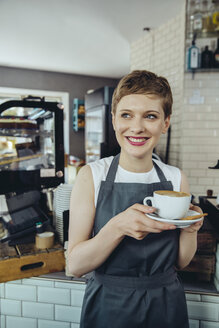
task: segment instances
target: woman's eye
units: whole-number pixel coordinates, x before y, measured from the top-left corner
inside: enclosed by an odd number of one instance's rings
[[[130,114],[128,113],[122,113],[121,116],[123,118],[129,118],[130,116]]]
[[[149,114],[145,117],[148,119],[152,119],[150,120],[155,119],[157,118],[157,116],[153,114]]]

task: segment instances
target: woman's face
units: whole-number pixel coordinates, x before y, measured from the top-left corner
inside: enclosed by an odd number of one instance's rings
[[[160,98],[150,95],[132,94],[123,97],[119,102],[115,113],[113,113],[113,125],[116,135],[117,140],[121,148],[121,153],[126,156],[131,156],[137,158],[145,158],[152,155],[153,149],[157,144],[162,133],[166,133],[170,123],[170,117],[164,119],[164,112],[162,106],[162,101]]]

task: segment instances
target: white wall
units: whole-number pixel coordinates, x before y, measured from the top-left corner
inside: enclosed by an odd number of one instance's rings
[[[179,149],[181,140],[180,137],[180,131],[182,110],[182,106],[184,70],[184,39],[185,21],[184,8],[182,8],[182,12],[176,17],[157,29],[150,32],[144,32],[147,33],[145,37],[135,42],[131,46],[131,70],[138,69],[143,69],[150,70],[156,73],[156,74],[165,76],[168,80],[172,89],[174,101],[173,108],[172,123],[171,150],[169,160],[170,164],[180,166],[180,154]],[[158,146],[157,150],[159,154],[164,155],[166,147],[166,136],[164,136]]]
[[[172,88],[174,101],[173,108],[171,142],[170,149],[169,164],[177,166],[183,170],[187,174],[190,184],[192,194],[195,195],[197,201],[199,195],[206,195],[206,189],[213,189],[216,196],[219,192],[219,170],[211,170],[207,167],[214,166],[219,158],[219,72],[214,72],[196,73],[193,81],[191,73],[185,73],[184,65],[185,61],[185,8],[183,7],[181,13],[166,24],[146,34],[144,38],[138,40],[131,45],[131,70],[138,69],[146,69],[154,72],[167,78]],[[159,154],[163,155],[165,151],[166,138],[163,136],[157,148]]]

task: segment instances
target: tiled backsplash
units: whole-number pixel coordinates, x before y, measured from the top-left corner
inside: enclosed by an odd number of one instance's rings
[[[65,328],[79,328],[80,316],[82,303],[85,287],[85,283],[74,283],[43,279],[29,278],[0,284],[0,327],[3,328]]]
[[[182,127],[183,128],[182,145],[181,150],[183,155],[182,168],[189,178],[192,192],[197,195],[206,195],[206,189],[213,189],[215,195],[219,194],[219,170],[214,170],[207,168],[215,166],[219,157],[219,73],[213,72],[203,72],[205,73],[196,72],[194,80],[193,81],[190,73],[185,73],[184,88],[183,118]]]
[[[0,284],[0,328],[79,328],[80,316],[85,287],[85,283],[65,282],[58,281],[51,279],[43,279],[29,278]],[[219,295],[206,295],[199,293],[195,294],[191,293],[186,293],[187,304],[188,308],[190,328],[216,328],[219,324]]]
[[[143,69],[150,70],[156,73],[156,74],[165,76],[168,80],[171,86],[173,92],[174,100],[172,120],[171,139],[171,145],[169,157],[169,162],[173,165],[180,167],[180,152],[179,154],[180,141],[181,117],[182,113],[181,108],[183,93],[183,83],[184,61],[184,32],[185,28],[184,9],[182,13],[157,29],[149,32],[142,38],[131,45],[131,70],[138,69]],[[164,158],[165,157],[166,141],[167,135],[161,137],[161,139],[159,144],[155,150]]]
[[[213,189],[215,195],[219,194],[219,170],[211,170],[207,167],[214,166],[219,158],[219,72],[197,72],[192,80],[192,73],[185,73],[184,65],[185,61],[185,8],[183,7],[181,13],[175,18],[171,20],[157,29],[149,32],[142,38],[135,42],[131,46],[131,70],[138,69],[145,69],[153,71],[158,74],[167,77],[172,89],[174,102],[173,108],[171,138],[170,145],[169,164],[177,166],[183,170],[187,175],[190,183],[191,193],[195,196],[206,195],[206,189]],[[156,150],[164,158],[166,147],[166,136],[163,136]]]

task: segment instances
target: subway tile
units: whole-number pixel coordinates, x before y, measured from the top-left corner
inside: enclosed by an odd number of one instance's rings
[[[214,283],[215,287],[217,290],[218,292],[219,290],[219,281],[215,276],[214,278]]]
[[[217,260],[216,262],[215,272],[215,276],[219,281],[219,263]]]
[[[191,193],[197,193],[199,195],[205,195],[206,193],[206,186],[194,185],[190,185]]]
[[[195,177],[205,177],[206,175],[207,168],[206,170],[202,169],[191,169],[190,172],[190,176]]]
[[[186,293],[186,300],[189,301],[187,300],[194,301],[201,301],[201,295],[199,294]]]
[[[55,305],[55,320],[61,321],[65,321],[69,322],[78,323],[80,322],[81,308],[79,307],[65,306],[59,305]]]
[[[59,321],[43,320],[38,320],[38,327],[36,328],[71,328],[70,323],[68,322]]]
[[[33,318],[45,319],[52,320],[54,319],[54,306],[53,304],[39,303],[33,302],[29,302],[23,301],[22,304],[22,313],[24,317]]]
[[[219,296],[206,295],[202,295],[201,298],[203,302],[214,303],[215,303],[219,304]],[[219,305],[218,307],[218,315],[219,313]]]
[[[68,289],[55,288],[43,287],[38,287],[38,301],[41,302],[51,303],[60,304],[70,305],[70,290]]]
[[[189,317],[190,319],[209,320],[214,321],[218,321],[218,314],[219,308],[218,304],[210,303],[212,304],[202,302],[188,301],[187,302],[188,311]]]
[[[75,323],[71,323],[71,328],[80,328],[80,325]]]
[[[5,296],[5,285],[6,284],[2,283],[0,285],[0,298],[4,298]]]
[[[199,328],[199,320],[189,320],[189,328]]]
[[[36,287],[34,286],[26,286],[22,284],[21,285],[13,284],[6,284],[5,289],[5,297],[9,299],[13,299],[31,301],[35,301],[36,299]]]
[[[199,178],[198,181],[198,185],[206,185],[211,186],[215,183],[214,182],[213,178]]]
[[[42,286],[49,287],[53,287],[54,285],[54,281],[46,279],[41,279],[29,278],[25,278],[27,279],[22,279],[22,284],[27,285]]]
[[[8,315],[22,316],[21,315],[21,302],[19,301],[13,300],[1,299],[0,302],[1,314]]]
[[[15,328],[13,327],[20,328],[37,328],[37,320],[35,319],[26,318],[22,317],[10,316],[6,316],[6,328]]]
[[[19,280],[15,280],[5,283],[8,284],[21,284],[22,282],[22,280],[18,279]]]
[[[200,324],[200,328],[218,328],[219,324],[218,322],[203,321],[201,321]]]
[[[86,283],[84,282],[77,282],[74,281],[70,282],[55,282],[55,287],[58,288],[65,288],[72,289],[81,290],[85,290],[86,286]]]
[[[197,168],[203,169],[201,168],[205,169],[209,167],[209,165],[210,167],[212,163],[209,161],[201,161],[197,162]],[[214,166],[216,163],[213,165]]]
[[[5,319],[5,315],[0,315],[0,327],[2,328],[6,328]]]
[[[186,168],[191,169],[196,169],[197,167],[197,165],[195,161],[183,161],[182,165],[183,163],[183,169],[188,169]]]
[[[71,305],[73,306],[77,306],[81,307],[82,305],[83,300],[84,296],[84,291],[76,290],[71,290]]]

